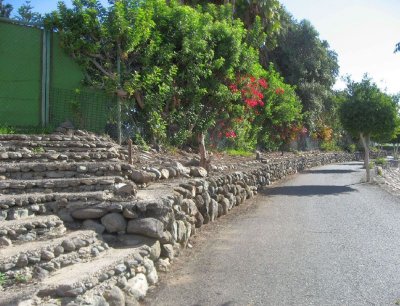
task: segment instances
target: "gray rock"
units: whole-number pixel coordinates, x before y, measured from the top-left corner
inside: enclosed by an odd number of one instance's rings
[[[82,228],[94,230],[97,233],[102,235],[105,230],[105,226],[104,226],[98,222],[90,219],[83,221],[82,226],[84,227]]]
[[[129,220],[127,228],[127,233],[134,234],[141,234],[149,237],[161,239],[161,237],[162,239],[164,226],[162,222],[156,219],[152,218],[145,218],[141,219]]]
[[[116,286],[114,286],[104,292],[103,296],[110,306],[125,306],[125,296],[121,289]]]
[[[164,244],[163,246],[162,244],[161,254],[162,256],[170,259],[171,261],[174,258],[175,254],[174,249],[172,244]]]
[[[168,169],[162,169],[160,170],[161,176],[161,178],[164,179],[168,179],[170,175],[170,171],[169,173]]]
[[[147,279],[145,275],[141,273],[140,273],[136,275],[136,276],[129,280],[127,285],[126,290],[128,294],[129,295],[133,297],[137,300],[141,300],[142,299],[146,296],[148,288],[148,284]]]
[[[158,281],[158,275],[154,265],[154,263],[153,261],[146,258],[144,261],[144,265],[146,269],[146,274],[149,285],[153,285],[157,283]]]
[[[25,254],[21,254],[18,258],[16,265],[18,268],[22,268],[27,266],[29,262],[28,259],[27,255]]]
[[[123,210],[123,216],[128,219],[134,219],[138,218],[138,214],[131,208],[125,207]]]
[[[159,241],[158,240],[154,240],[156,241],[152,244],[148,246],[150,246],[150,259],[154,261],[155,260],[156,260],[160,257],[161,253],[161,245]]]
[[[130,183],[119,183],[115,185],[114,190],[115,188],[115,193],[119,195],[135,195],[136,193],[136,187],[134,183],[132,182],[128,182]]]
[[[202,167],[191,167],[190,170],[190,175],[196,177],[206,177],[207,175],[207,170]]]
[[[64,248],[62,246],[58,246],[54,248],[54,255],[57,257],[62,254],[64,253]]]
[[[76,248],[75,243],[71,240],[64,240],[61,245],[64,248],[65,252],[71,252],[75,250]]]
[[[49,274],[50,273],[46,270],[42,268],[37,266],[36,268],[35,266],[34,273],[35,277],[41,280],[47,278]]]
[[[156,179],[156,175],[154,173],[138,170],[132,170],[131,176],[134,182],[138,184],[146,184]]]
[[[156,269],[161,272],[168,272],[170,268],[170,262],[168,258],[162,259],[164,258],[160,258],[155,264]]]
[[[49,261],[55,258],[55,256],[53,252],[47,250],[43,250],[41,253],[41,259],[47,261]]]
[[[103,217],[107,212],[107,210],[103,208],[82,208],[84,209],[79,209],[72,212],[71,214],[73,218],[78,219],[95,219]]]
[[[5,237],[0,237],[0,248],[5,247],[13,245],[12,244],[11,240]]]
[[[125,232],[127,224],[127,222],[123,216],[121,214],[117,213],[111,213],[102,217],[101,221],[105,228],[107,232],[112,233]]]
[[[161,179],[162,175],[160,171],[158,169],[154,168],[149,168],[148,171],[155,174],[156,175],[156,179]]]

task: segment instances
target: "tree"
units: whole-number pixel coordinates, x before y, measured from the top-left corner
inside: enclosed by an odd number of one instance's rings
[[[398,154],[400,143],[400,128],[397,128],[392,139],[391,138],[390,143],[394,144],[393,145],[393,156],[396,161],[398,158]]]
[[[18,20],[30,23],[40,23],[43,21],[43,17],[40,13],[36,12],[33,11],[33,6],[31,5],[31,1],[27,0],[22,6],[18,8],[18,14],[16,17]]]
[[[339,67],[337,60],[337,55],[334,51],[330,49],[328,42],[320,39],[319,34],[310,22],[306,20],[298,22],[287,12],[282,8],[280,15],[282,28],[277,41],[278,46],[267,53],[268,57],[268,61],[272,61],[277,69],[288,83],[297,86],[296,92],[302,101],[305,118],[311,130],[314,129],[313,123],[323,119],[322,115],[327,112],[326,102],[330,100],[332,95],[332,87],[335,82]]]
[[[340,116],[343,127],[348,131],[354,135],[359,135],[364,148],[364,165],[366,169],[367,182],[370,182],[369,154],[370,139],[384,141],[388,141],[395,131],[398,121],[398,117],[395,103],[391,96],[381,91],[373,81],[366,75],[365,75],[361,82],[355,82],[348,79],[346,93],[346,99],[340,106]]]
[[[3,3],[3,0],[0,0],[0,17],[10,18],[11,12],[13,11],[13,7],[12,5],[7,3]]]

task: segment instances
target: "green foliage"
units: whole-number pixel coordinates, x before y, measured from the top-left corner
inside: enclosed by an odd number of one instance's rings
[[[375,165],[379,165],[383,166],[387,164],[388,162],[385,158],[381,157],[383,158],[376,158],[374,161]]]
[[[323,151],[334,152],[341,151],[341,148],[334,142],[336,141],[323,141],[320,145],[320,149]]]
[[[391,139],[398,123],[398,117],[395,104],[392,98],[388,95],[384,93],[366,76],[359,83],[348,80],[346,95],[346,100],[340,105],[340,117],[344,128],[354,135],[360,135],[369,136],[378,141],[383,142]]]
[[[31,278],[30,276],[22,273],[18,273],[14,275],[14,278],[17,283],[27,283]]]
[[[43,17],[40,13],[36,12],[33,11],[33,6],[31,5],[31,1],[27,0],[25,3],[18,8],[18,14],[16,17],[18,20],[30,23],[42,23],[43,21]]]
[[[339,68],[337,60],[337,54],[329,48],[328,42],[320,39],[319,34],[309,21],[305,20],[298,22],[288,13],[283,9],[281,9],[282,25],[282,29],[278,38],[278,43],[277,47],[270,51],[267,55],[270,61],[274,62],[278,70],[284,77],[286,82],[297,86],[296,91],[302,102],[306,121],[311,130],[313,130],[312,124],[318,119],[323,119],[323,113],[330,112],[326,104],[331,98],[332,92],[331,88],[335,81]]]
[[[6,283],[7,279],[6,275],[4,273],[0,272],[0,286],[4,285]]]
[[[143,138],[139,133],[136,133],[135,136],[134,143],[140,147],[142,149],[146,151],[148,151],[150,148],[146,142]]]
[[[250,151],[257,147],[278,147],[292,138],[293,131],[302,125],[301,104],[293,86],[287,84],[271,64],[266,70],[261,66],[259,50],[268,38],[279,33],[279,4],[278,0],[248,1],[235,1],[236,9],[229,5],[218,5],[220,1],[211,4],[207,1],[185,1],[200,6],[192,7],[174,1],[154,0],[120,0],[105,8],[97,1],[75,0],[72,8],[67,8],[64,3],[60,3],[57,11],[47,16],[46,24],[60,33],[62,45],[81,65],[86,74],[86,83],[124,97],[123,110],[124,126],[132,134],[141,135],[143,141],[183,146],[192,143],[199,134],[213,133],[226,135],[227,128],[235,132],[235,137],[224,137],[218,146]],[[270,86],[262,91],[265,105],[251,111],[240,94],[231,91],[230,86],[239,80],[251,77],[256,79],[265,78]],[[224,128],[217,124],[224,123]]]
[[[275,150],[290,140],[284,130],[289,129],[293,126],[302,121],[302,114],[301,116],[302,107],[299,99],[295,92],[295,87],[285,83],[283,79],[280,75],[274,68],[271,63],[266,73],[266,77],[269,85],[268,89],[264,92],[265,96],[266,104],[260,113],[255,119],[254,124],[261,127],[261,131],[258,134],[258,141],[259,145],[267,149]],[[283,94],[279,93],[283,91]]]
[[[32,149],[31,151],[36,154],[44,153],[45,151],[43,147],[40,146],[36,147],[32,148]]]
[[[357,146],[354,144],[350,144],[345,148],[349,153],[353,153],[357,151]]]
[[[235,156],[240,156],[247,157],[254,156],[254,154],[255,153],[251,152],[241,149],[228,149],[225,151],[228,155]]]
[[[3,3],[3,0],[0,0],[0,17],[10,18],[11,13],[13,10],[13,6],[11,4],[7,3]]]
[[[3,125],[1,126],[0,127],[0,134],[15,134],[15,129],[11,127]]]

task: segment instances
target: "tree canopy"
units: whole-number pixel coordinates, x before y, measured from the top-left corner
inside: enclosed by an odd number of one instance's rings
[[[381,142],[388,141],[392,139],[398,125],[398,117],[396,104],[392,97],[381,91],[378,87],[368,76],[364,76],[364,78],[359,82],[348,80],[345,100],[340,107],[340,117],[344,128],[354,135],[358,135],[361,139],[365,150],[365,166],[367,170],[367,181],[370,181],[369,164],[369,144],[371,139]]]
[[[0,0],[0,17],[2,17],[9,18],[13,10],[13,6],[11,4],[7,3],[6,3],[2,0]]]

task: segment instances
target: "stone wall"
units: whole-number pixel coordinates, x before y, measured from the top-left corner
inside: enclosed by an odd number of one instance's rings
[[[127,202],[114,202],[105,206],[104,202],[82,207],[73,203],[67,203],[61,208],[68,213],[71,220],[82,223],[82,226],[94,229],[108,241],[116,241],[123,242],[132,235],[143,236],[160,241],[163,254],[167,255],[167,261],[173,259],[173,249],[187,244],[190,237],[202,225],[215,220],[219,217],[228,213],[231,209],[256,195],[260,188],[280,179],[308,168],[331,163],[342,162],[354,160],[354,155],[345,153],[325,153],[312,156],[300,157],[291,160],[277,161],[271,161],[264,160],[260,166],[248,172],[237,172],[210,178],[193,179],[186,182],[174,185],[168,188],[158,186],[160,192],[163,196],[157,197],[145,196],[141,198],[140,190],[137,199]]]

